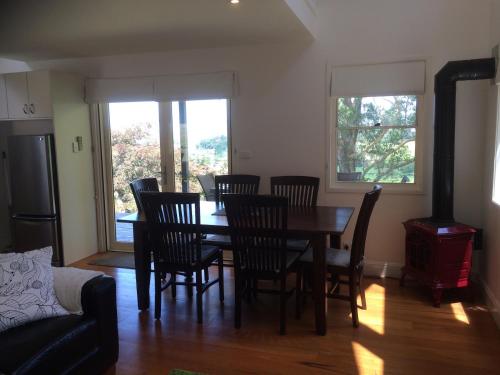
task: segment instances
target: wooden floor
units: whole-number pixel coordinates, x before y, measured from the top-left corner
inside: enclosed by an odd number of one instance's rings
[[[233,281],[231,268],[225,270],[225,304],[221,306],[218,299],[218,287],[213,287],[204,297],[204,325],[196,324],[195,299],[189,299],[183,288],[179,287],[176,301],[172,300],[169,289],[164,294],[161,320],[154,320],[152,309],[141,314],[137,309],[134,271],[87,265],[84,260],[75,265],[82,268],[101,270],[116,278],[120,344],[120,356],[114,374],[167,374],[170,369],[177,368],[211,374],[453,374],[500,374],[500,333],[483,303],[471,301],[471,293],[448,292],[440,309],[432,307],[426,290],[410,283],[404,288],[400,288],[397,280],[367,279],[367,311],[360,310],[360,328],[352,329],[349,313],[349,303],[337,300],[329,300],[328,335],[322,338],[314,334],[313,310],[311,304],[306,305],[302,320],[294,320],[294,298],[290,299],[288,332],[286,336],[278,336],[278,300],[273,295],[259,295],[257,302],[243,305],[242,329],[233,329]],[[217,272],[214,268],[211,272],[214,278]]]

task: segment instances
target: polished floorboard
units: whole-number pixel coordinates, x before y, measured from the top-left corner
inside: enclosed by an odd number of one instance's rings
[[[108,374],[168,374],[169,370],[176,368],[210,374],[455,374],[500,374],[500,333],[487,309],[473,291],[446,292],[441,308],[432,307],[428,290],[410,282],[402,289],[394,279],[366,279],[367,310],[359,310],[360,328],[352,328],[348,302],[337,300],[328,301],[328,333],[326,337],[315,336],[312,302],[307,300],[301,320],[294,319],[295,303],[294,296],[289,301],[287,335],[278,335],[278,296],[260,294],[255,302],[243,304],[242,329],[233,329],[234,290],[232,268],[225,269],[225,303],[220,305],[216,284],[203,296],[204,324],[196,324],[196,298],[188,298],[184,287],[178,287],[176,300],[172,300],[170,290],[166,290],[163,295],[161,320],[154,320],[152,306],[147,312],[138,312],[137,307],[134,270],[88,265],[84,259],[74,265],[82,268],[100,270],[114,277],[117,283],[117,292],[120,356],[116,367]],[[212,268],[211,276],[216,278],[216,269]],[[150,293],[153,302],[153,286]]]

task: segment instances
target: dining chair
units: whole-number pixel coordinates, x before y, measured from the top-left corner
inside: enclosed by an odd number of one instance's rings
[[[302,176],[276,176],[270,178],[271,188],[271,194],[281,196],[287,197],[289,207],[312,207],[317,206],[317,202],[320,179],[316,177]]]
[[[327,271],[330,275],[333,284],[327,294],[328,298],[336,298],[350,301],[353,325],[356,329],[359,325],[357,307],[357,289],[359,288],[363,306],[366,310],[366,300],[363,281],[364,252],[367,233],[371,215],[375,205],[381,193],[382,189],[381,185],[375,185],[374,189],[365,194],[357,220],[353,237],[352,246],[350,251],[331,248],[326,248],[326,257]],[[302,296],[304,289],[303,277],[304,271],[310,273],[312,269],[313,257],[313,252],[310,248],[300,259],[297,275],[297,291],[296,295],[297,301],[297,317],[300,317],[301,311]],[[349,295],[340,295],[339,288],[341,284],[349,284]],[[340,280],[337,276],[347,276],[348,280],[347,282]]]
[[[304,176],[276,176],[270,178],[271,188],[271,195],[287,197],[289,207],[313,207],[317,206],[317,202],[320,179],[316,177]],[[310,242],[306,240],[290,239],[286,243],[289,249],[304,252],[310,246]]]
[[[143,206],[139,195],[143,192],[159,192],[159,187],[158,182],[156,178],[144,178],[138,179],[133,181],[129,184],[139,213],[143,212]]]
[[[223,194],[231,193],[238,194],[257,194],[258,192],[260,180],[260,176],[250,175],[215,175],[215,200],[217,209],[221,209],[223,205],[222,198]],[[232,248],[230,236],[218,234],[209,234],[203,241],[204,244],[208,244],[220,247],[225,250],[229,250]]]
[[[164,193],[142,192],[141,197],[153,246],[154,272],[155,278],[155,318],[159,320],[161,313],[161,292],[171,286],[172,297],[176,298],[176,285],[186,285],[189,291],[196,286],[197,321],[202,324],[202,295],[208,288],[216,283],[219,283],[219,296],[221,303],[224,298],[222,251],[219,247],[202,245],[201,240],[200,213],[200,196],[196,193]],[[202,280],[202,270],[209,267],[214,262],[218,263],[218,279],[207,282]],[[187,275],[196,274],[195,282],[190,278],[186,278],[184,282],[177,281],[176,274],[181,272]],[[161,277],[164,273],[172,275],[168,282],[162,285]]]
[[[248,288],[253,288],[253,280],[272,280],[280,283],[279,290],[260,290],[258,292],[280,294],[280,334],[286,334],[286,304],[294,289],[288,291],[286,287],[287,275],[292,272],[293,267],[300,257],[300,253],[288,251],[286,242],[287,234],[288,207],[286,197],[255,195],[225,194],[222,198],[225,206],[233,246],[235,286],[235,328],[241,328],[241,307],[243,295],[249,293]]]
[[[202,188],[205,198],[206,201],[214,201],[215,199],[215,180],[213,175],[211,174],[206,174],[204,175],[198,175],[196,176]]]
[[[258,194],[259,185],[260,181],[260,176],[239,174],[239,175],[233,174],[235,175],[215,175],[215,201],[220,207],[223,202],[221,198],[223,194],[231,193],[236,194],[246,194],[251,195]]]
[[[159,192],[159,187],[158,182],[156,178],[144,178],[142,179],[138,179],[134,181],[129,184],[133,194],[137,209],[138,209],[138,213],[142,213],[144,211],[143,206],[141,200],[141,192]],[[205,281],[209,281],[209,275],[208,268],[204,269]],[[145,240],[149,243],[149,238]],[[189,293],[191,296],[191,292],[189,289]],[[186,277],[190,277],[188,274]],[[145,245],[149,247],[149,245]]]

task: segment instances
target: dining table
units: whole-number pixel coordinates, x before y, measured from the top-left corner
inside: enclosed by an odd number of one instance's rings
[[[323,335],[327,334],[326,267],[326,252],[327,242],[337,248],[341,248],[341,237],[348,225],[354,211],[353,207],[316,206],[314,207],[289,207],[288,213],[287,231],[290,239],[304,239],[310,241],[313,251],[312,289],[315,312],[315,327],[317,335]],[[148,245],[148,228],[144,213],[135,212],[116,219],[118,223],[129,223],[133,225],[134,252],[137,300],[139,310],[148,310],[150,303],[150,296],[151,250]],[[215,202],[200,201],[200,222],[202,234],[218,234],[229,235],[229,226],[225,215],[215,214],[217,207]]]

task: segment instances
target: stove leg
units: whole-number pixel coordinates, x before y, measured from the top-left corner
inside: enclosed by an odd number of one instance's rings
[[[439,308],[440,307],[443,290],[439,288],[433,288],[432,291],[433,300],[434,306],[435,307]]]

